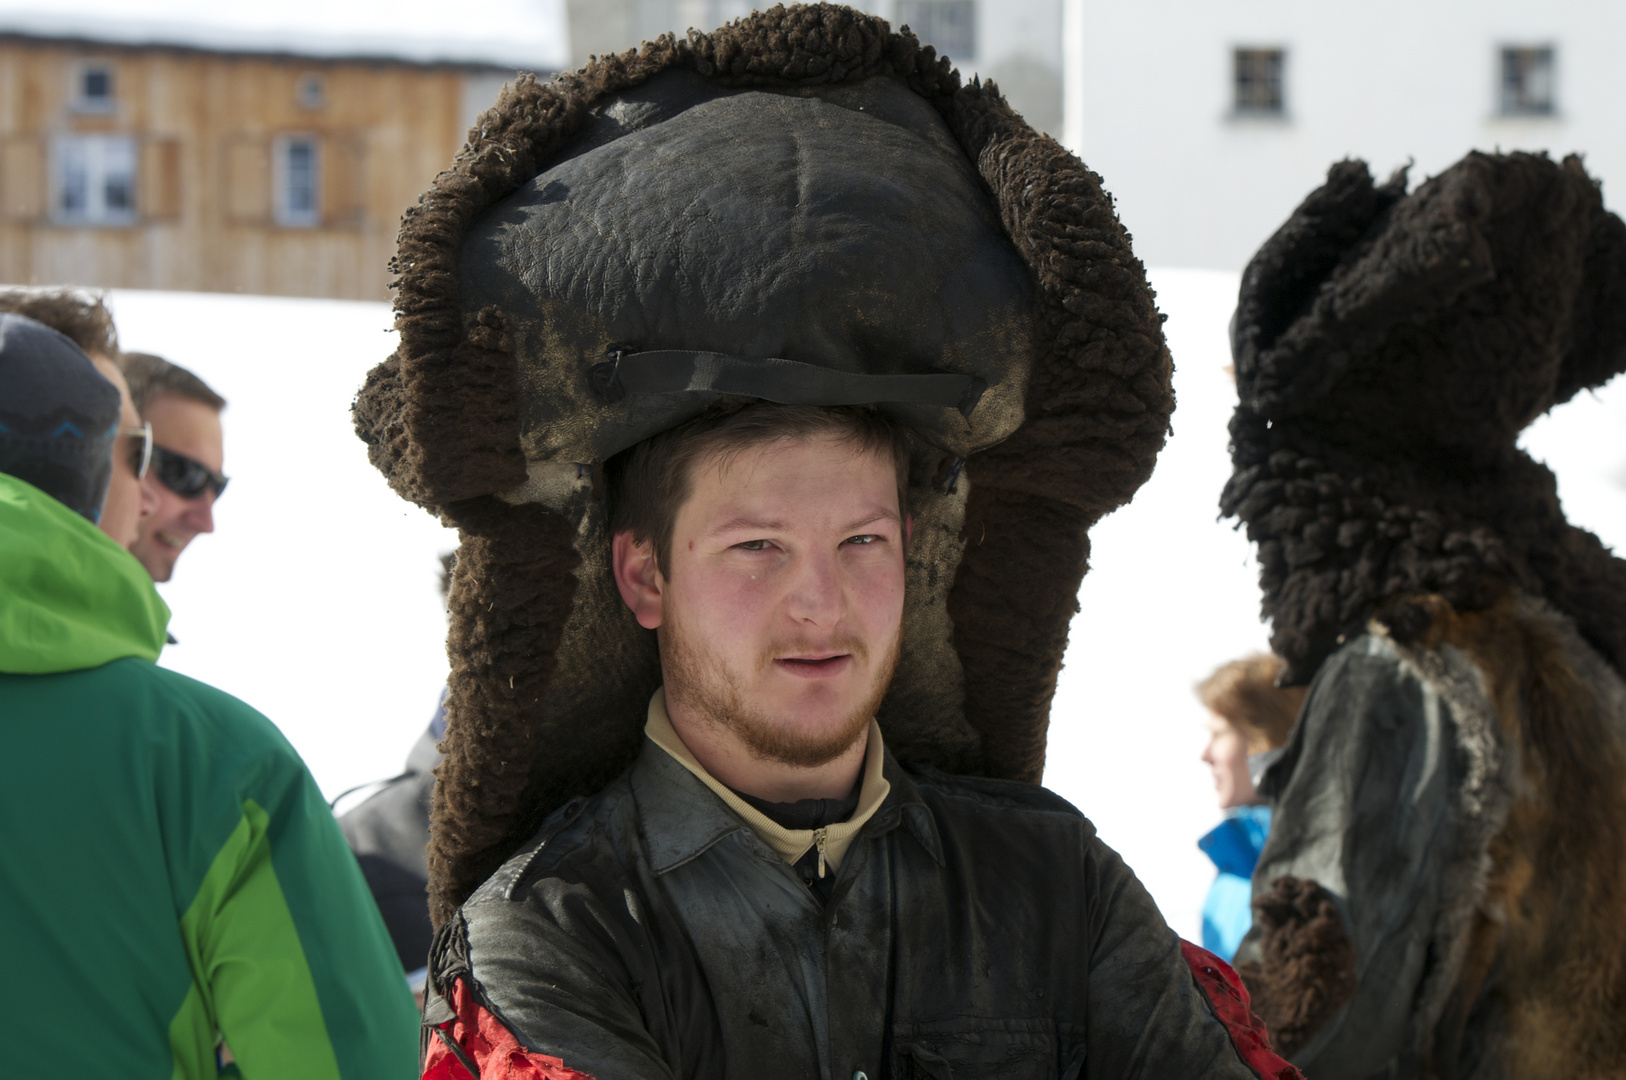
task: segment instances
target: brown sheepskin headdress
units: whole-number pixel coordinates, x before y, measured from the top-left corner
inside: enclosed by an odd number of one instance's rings
[[[1575,156],[1556,164],[1544,155],[1473,153],[1407,195],[1404,171],[1376,186],[1363,162],[1340,162],[1247,266],[1232,329],[1239,403],[1230,426],[1234,471],[1221,500],[1223,513],[1240,518],[1257,547],[1273,649],[1289,662],[1288,683],[1305,683],[1344,636],[1358,632],[1384,598],[1411,592],[1438,592],[1461,610],[1482,609],[1509,585],[1543,597],[1573,618],[1593,647],[1626,673],[1626,567],[1591,534],[1565,522],[1552,474],[1516,447],[1520,431],[1550,408],[1626,370],[1626,225],[1603,208],[1599,188]]]
[[[392,487],[461,530],[450,600],[450,696],[430,845],[432,913],[440,923],[551,811],[610,782],[637,755],[648,698],[661,680],[655,641],[621,605],[610,572],[600,467],[608,455],[683,421],[725,393],[786,400],[751,386],[770,367],[799,393],[864,394],[912,431],[910,497],[916,532],[908,557],[904,644],[897,673],[878,718],[901,760],[1037,783],[1042,770],[1049,708],[1095,520],[1126,502],[1150,474],[1172,412],[1171,367],[1152,293],[1097,176],[1014,113],[991,84],[962,85],[947,61],[877,18],[828,4],[762,11],[713,33],[664,38],[546,82],[519,79],[479,121],[468,145],[404,219],[396,262],[399,351],[371,374],[355,405],[356,428]],[[877,378],[906,388],[874,392]]]

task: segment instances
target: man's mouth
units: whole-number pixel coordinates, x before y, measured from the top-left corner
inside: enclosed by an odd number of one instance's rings
[[[818,655],[783,657],[775,659],[775,665],[781,670],[798,677],[813,678],[826,677],[838,674],[846,670],[852,659],[852,653],[837,653]]]
[[[178,551],[183,549],[190,542],[191,536],[181,536],[165,531],[156,532],[156,537],[161,543]]]

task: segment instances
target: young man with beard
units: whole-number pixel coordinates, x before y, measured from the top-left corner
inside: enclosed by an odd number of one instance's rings
[[[399,353],[375,370],[356,401],[357,428],[394,487],[461,529],[450,599],[448,726],[432,809],[428,888],[436,931],[425,1008],[425,1075],[650,1080],[678,1077],[1287,1077],[1224,963],[1177,939],[1137,880],[1076,810],[1039,786],[1051,696],[1094,521],[1142,484],[1168,428],[1170,364],[1151,295],[1096,176],[1017,117],[989,85],[967,85],[911,36],[850,8],[819,5],[764,10],[714,33],[660,41],[543,84],[521,79],[480,121],[471,144],[408,216],[400,239]]]

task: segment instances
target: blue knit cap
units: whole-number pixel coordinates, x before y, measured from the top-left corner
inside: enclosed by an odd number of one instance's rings
[[[0,470],[35,486],[96,523],[111,479],[113,447],[121,411],[121,395],[109,380],[101,375],[83,351],[64,335],[32,319],[13,314],[0,314]]]

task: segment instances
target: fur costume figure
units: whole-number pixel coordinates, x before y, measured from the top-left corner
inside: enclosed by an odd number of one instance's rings
[[[399,351],[372,373],[355,406],[356,428],[393,488],[461,530],[450,603],[448,728],[434,804],[429,864],[433,920],[439,925],[557,807],[621,775],[640,749],[645,704],[661,679],[655,643],[618,600],[610,572],[600,466],[614,452],[683,420],[751,374],[738,357],[770,357],[817,381],[817,372],[952,379],[965,400],[886,406],[915,433],[909,496],[913,518],[901,663],[878,718],[889,748],[904,762],[1036,784],[1042,771],[1048,712],[1095,520],[1125,503],[1148,476],[1169,428],[1172,367],[1150,288],[1097,176],[1014,113],[992,84],[963,84],[945,59],[879,19],[830,4],[763,11],[712,33],[664,38],[545,82],[520,78],[478,122],[464,151],[404,219],[396,265]],[[698,219],[693,206],[727,206],[742,184],[811,225],[800,249]],[[712,369],[697,360],[677,382],[618,397],[640,349],[725,353]],[[827,161],[828,182],[802,192],[787,179]]]
[[[1247,267],[1232,332],[1240,401],[1230,428],[1235,471],[1221,502],[1257,545],[1273,647],[1310,695],[1288,745],[1261,788],[1274,802],[1274,827],[1255,872],[1256,923],[1236,960],[1279,1046],[1313,1077],[1617,1077],[1626,1073],[1626,563],[1563,518],[1552,474],[1517,447],[1520,431],[1552,407],[1626,370],[1626,232],[1576,158],[1474,153],[1408,194],[1404,172],[1376,185],[1362,162],[1340,162]]]

